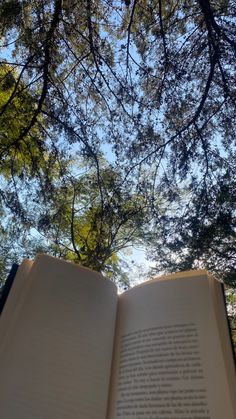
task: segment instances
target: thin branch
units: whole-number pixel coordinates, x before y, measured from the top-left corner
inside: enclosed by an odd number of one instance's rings
[[[47,34],[46,39],[44,45],[44,56],[43,75],[42,73],[43,80],[43,84],[41,94],[38,103],[37,107],[31,120],[27,127],[23,129],[17,140],[19,142],[26,136],[35,124],[37,122],[37,118],[41,111],[48,91],[49,71],[49,67],[51,60],[52,41],[57,25],[58,25],[62,7],[62,0],[55,0],[54,7],[55,5],[53,16],[49,30]]]
[[[165,59],[165,64],[167,64],[169,60],[168,58],[168,54],[167,49],[165,35],[163,24],[162,13],[162,0],[158,0],[159,6],[159,13],[160,27],[160,31],[162,39],[164,51]]]
[[[136,8],[137,2],[139,0],[134,0],[131,12],[130,19],[127,30],[128,34],[127,41],[127,49],[126,60],[127,70],[128,72],[129,64],[129,52],[130,44],[131,30],[133,22],[134,15],[135,11],[135,6]]]

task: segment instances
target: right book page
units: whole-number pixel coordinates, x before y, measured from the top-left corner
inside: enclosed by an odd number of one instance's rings
[[[119,302],[115,348],[113,363],[113,374],[111,382],[111,394],[108,413],[108,419],[124,418],[131,419],[185,419],[235,419],[235,403],[232,399],[232,395],[235,390],[235,376],[233,371],[230,381],[226,366],[234,368],[232,360],[225,362],[218,322],[215,315],[216,309],[215,302],[212,296],[212,283],[206,275],[198,273],[196,277],[181,278],[159,281],[153,281],[128,291],[120,297]]]

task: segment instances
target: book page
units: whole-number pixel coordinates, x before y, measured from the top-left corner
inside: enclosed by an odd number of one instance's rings
[[[107,419],[157,419],[220,419],[224,418],[235,419],[224,363],[209,284],[207,276],[199,276],[195,278],[187,278],[148,283],[127,292],[120,297],[118,307],[118,315],[113,374]]]
[[[99,274],[84,268],[46,256],[39,256],[33,266],[29,276],[30,284],[17,317],[4,345],[0,345],[0,396],[1,416],[5,419],[93,419],[104,418],[106,412],[116,310],[116,303],[117,299],[116,288],[112,282],[104,278]]]

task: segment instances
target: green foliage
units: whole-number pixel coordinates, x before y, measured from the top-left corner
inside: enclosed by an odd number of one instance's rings
[[[72,176],[65,178],[54,191],[50,201],[39,212],[37,228],[49,242],[49,247],[55,254],[83,265],[105,273],[109,277],[116,279],[115,272],[121,274],[119,267],[122,263],[119,257],[119,252],[132,244],[140,240],[140,226],[145,216],[145,207],[143,199],[136,194],[123,189],[120,183],[120,174],[110,167],[105,165],[99,172],[99,181],[94,170],[90,170],[76,178]]]
[[[235,118],[236,114],[235,63],[235,4],[232,0],[192,1],[109,1],[97,0],[76,2],[56,0],[24,1],[10,0],[0,3],[1,42],[2,48],[0,75],[0,164],[1,196],[5,206],[21,223],[52,235],[55,247],[53,251],[97,269],[116,265],[117,252],[133,240],[142,240],[151,247],[151,253],[157,260],[156,269],[172,270],[204,265],[226,279],[230,284],[235,284],[235,163]],[[112,156],[112,167],[105,169],[100,158],[105,144]],[[83,165],[79,169],[75,162],[83,160],[93,170],[82,177]],[[35,213],[33,198],[36,187],[42,208]]]
[[[207,269],[225,281],[225,283],[234,287],[236,286],[235,254],[236,254],[235,242],[236,234],[236,220],[235,207],[236,201],[234,176],[233,179],[226,175],[217,177],[216,171],[214,177],[208,184],[201,184],[194,188],[195,194],[193,197],[191,187],[181,190],[176,188],[176,194],[171,205],[163,211],[163,215],[160,215],[157,227],[159,231],[158,243],[152,238],[149,242],[150,252],[152,259],[157,261],[156,270],[172,271],[187,270],[197,268],[203,268]],[[178,198],[181,203],[185,202],[184,206],[176,204]]]
[[[34,111],[35,101],[27,88],[19,79],[16,70],[8,65],[2,64],[0,67],[0,110],[1,120],[0,133],[1,143],[0,148],[1,160],[0,167],[1,175],[8,177],[11,175],[19,175],[24,171],[33,173],[36,168],[45,166],[45,160],[46,148],[43,141],[43,137],[38,127],[34,126],[28,135],[24,135],[25,126],[30,123]],[[18,85],[16,89],[17,82]]]
[[[21,11],[21,6],[19,1],[17,0],[10,0],[8,1],[2,1],[0,7],[0,19],[2,23],[1,27],[2,29],[3,34],[4,33],[4,29],[8,28],[9,29],[20,23]]]

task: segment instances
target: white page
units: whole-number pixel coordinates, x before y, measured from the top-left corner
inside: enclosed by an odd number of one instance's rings
[[[114,359],[114,373],[112,383],[112,394],[110,400],[109,419],[127,418],[132,419],[168,419],[188,419],[192,418],[205,419],[235,419],[230,398],[229,386],[227,381],[213,306],[207,277],[198,276],[195,280],[191,278],[152,282],[129,291],[120,297],[118,308],[118,316],[116,348]]]
[[[73,264],[62,262],[46,256],[40,256],[31,270],[30,279],[30,286],[17,319],[8,337],[0,356],[0,395],[1,417],[5,419],[99,419],[105,417],[107,402],[116,308],[116,289],[113,283],[96,273],[84,268],[79,268]]]

